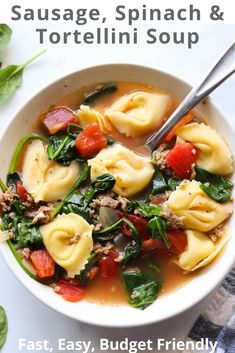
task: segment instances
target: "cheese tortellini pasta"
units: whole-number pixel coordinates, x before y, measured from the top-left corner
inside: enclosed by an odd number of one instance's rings
[[[222,204],[219,203],[210,198],[200,187],[200,183],[194,180],[195,181],[183,181],[176,190],[172,192],[168,200],[168,207],[179,217],[183,217],[183,223],[185,228],[198,230],[201,231],[209,231],[228,218],[232,212],[232,204],[233,203],[229,202]]]
[[[36,202],[43,201],[50,202],[54,202],[60,199],[62,199],[68,190],[74,183],[79,174],[79,167],[77,162],[73,161],[70,166],[63,166],[54,161],[48,160],[45,146],[42,141],[35,140],[28,146],[24,157],[22,171],[22,180],[26,189],[33,197]]]
[[[220,135],[217,132],[207,125],[203,123],[192,123],[186,125],[180,129],[177,134],[182,140],[191,142],[200,152],[198,159],[197,164],[207,170],[213,173],[221,175],[226,175],[230,174],[233,170],[232,161],[232,156],[230,151],[227,145]]]
[[[80,108],[77,113],[78,118],[81,126],[84,127],[89,124],[96,122],[98,123],[100,127],[103,132],[109,131],[111,128],[110,124],[107,117],[105,117],[97,111],[94,109],[93,109],[86,105],[81,105]]]
[[[143,91],[139,90],[131,93],[121,98],[110,108],[106,110],[106,114],[112,123],[118,131],[127,135],[134,137],[142,135],[161,126],[165,117],[171,106],[172,100],[170,96],[166,94],[160,93],[150,93]]]
[[[199,231],[193,230],[186,230],[186,233],[188,245],[186,250],[180,255],[177,262],[178,266],[187,271],[194,271],[209,264],[220,252],[226,243],[230,238],[230,232],[228,227],[224,227],[224,228],[219,235],[216,241],[217,242],[213,242],[208,235]]]
[[[116,182],[113,191],[118,194],[127,197],[131,196],[139,192],[145,188],[150,182],[152,178],[154,173],[154,169],[149,158],[140,156],[134,152],[130,150],[119,144],[117,144],[112,147],[107,148],[100,151],[96,157],[88,161],[88,163],[91,167],[91,178],[94,178],[98,176],[103,174],[108,173],[112,174],[115,178]]]
[[[48,252],[56,263],[62,267],[67,271],[69,277],[73,278],[77,273],[78,275],[82,269],[83,271],[93,247],[93,243],[92,234],[93,226],[88,224],[82,217],[73,213],[65,214],[59,215],[51,222],[40,227],[40,231],[42,235],[44,244]]]

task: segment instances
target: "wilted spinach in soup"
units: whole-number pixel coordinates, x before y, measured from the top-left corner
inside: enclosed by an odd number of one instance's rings
[[[76,92],[62,99],[39,116],[41,135],[33,133],[24,137],[18,145],[11,162],[5,186],[1,180],[2,191],[0,209],[2,219],[1,228],[1,240],[7,242],[21,267],[34,279],[51,287],[66,300],[76,302],[84,297],[91,301],[112,304],[122,303],[125,297],[133,307],[143,309],[152,304],[161,292],[175,289],[191,279],[191,273],[208,264],[218,255],[229,238],[229,231],[226,222],[232,212],[231,192],[233,185],[228,179],[232,172],[232,156],[228,146],[218,132],[201,121],[191,112],[167,135],[151,156],[143,146],[147,138],[163,124],[177,105],[176,99],[169,93],[144,84],[121,82],[103,84]]]

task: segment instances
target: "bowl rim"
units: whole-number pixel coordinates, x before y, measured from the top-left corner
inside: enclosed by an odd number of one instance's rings
[[[150,318],[142,322],[132,323],[124,323],[120,324],[115,322],[111,323],[108,322],[102,323],[95,318],[91,319],[86,319],[77,317],[76,313],[72,314],[67,312],[62,306],[52,305],[47,301],[47,299],[41,296],[22,278],[18,275],[11,264],[11,260],[7,255],[4,246],[0,246],[0,251],[4,260],[17,280],[35,297],[50,308],[66,316],[81,322],[92,325],[103,327],[117,328],[120,327],[136,327],[148,325],[164,321],[183,313],[193,307],[207,297],[219,287],[225,277],[233,267],[234,261],[232,258],[226,268],[221,268],[220,274],[217,278],[217,282],[203,290],[203,294],[200,290],[196,297],[195,296],[186,302],[181,308],[177,308],[170,314],[163,315],[159,318],[155,317]],[[0,133],[0,142],[8,131],[9,131],[16,118],[19,114],[26,106],[31,104],[38,95],[42,94],[45,90],[49,90],[53,86],[59,83],[60,81],[68,79],[72,76],[91,70],[119,67],[127,68],[131,66],[132,68],[137,69],[146,70],[159,73],[163,75],[179,82],[190,90],[193,87],[188,82],[175,75],[160,69],[151,66],[128,63],[113,63],[109,64],[105,64],[89,66],[76,70],[70,72],[57,78],[56,80],[52,81],[42,88],[38,90],[28,99],[20,105],[13,117],[10,121]],[[213,99],[209,95],[210,102],[213,106],[224,118],[227,125],[232,129],[232,127],[227,119],[218,108]],[[92,304],[96,306],[100,304]]]

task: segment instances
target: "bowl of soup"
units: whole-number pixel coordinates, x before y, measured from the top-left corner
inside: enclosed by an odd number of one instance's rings
[[[1,220],[0,245],[2,254],[10,268],[22,284],[44,303],[69,317],[92,324],[108,326],[137,326],[165,320],[189,308],[204,298],[219,285],[233,264],[235,240],[231,233],[234,222],[232,218],[233,160],[234,144],[231,125],[209,99],[185,116],[164,138],[152,153],[144,144],[150,136],[161,127],[190,89],[189,85],[176,77],[154,69],[134,65],[114,64],[94,67],[73,73],[53,83],[38,93],[20,110],[2,136],[0,142],[0,150],[8,152],[1,155],[1,195],[0,204]]]

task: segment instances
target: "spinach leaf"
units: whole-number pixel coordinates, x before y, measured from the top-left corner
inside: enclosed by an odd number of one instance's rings
[[[32,140],[40,140],[46,142],[47,142],[47,139],[44,137],[40,135],[36,134],[28,134],[22,138],[17,146],[15,151],[13,155],[11,160],[9,169],[8,173],[10,174],[14,174],[16,171],[18,161],[21,154],[26,145]],[[1,86],[1,82],[0,84]],[[0,89],[1,91],[1,87]]]
[[[7,187],[1,178],[0,179],[0,188],[3,193],[6,192],[7,188]]]
[[[2,348],[6,340],[8,329],[8,323],[6,314],[4,309],[1,305],[0,308],[0,349]]]
[[[116,230],[116,228],[120,226],[124,220],[123,218],[121,219],[120,219],[111,225],[99,231],[94,233],[95,238],[95,240],[97,236],[99,236],[107,234],[115,230]]]
[[[96,193],[103,193],[110,190],[114,187],[116,181],[113,175],[111,174],[106,173],[97,177],[96,178],[91,180],[91,184],[94,189],[95,189]]]
[[[145,217],[150,218],[154,216],[159,216],[161,212],[162,209],[161,206],[147,203],[144,201],[128,201],[125,210],[128,212],[132,212],[132,213],[136,210],[141,215]]]
[[[9,43],[11,38],[12,32],[11,28],[8,25],[4,24],[0,24],[0,50],[1,50]]]
[[[22,83],[22,78],[25,67],[45,52],[45,50],[35,56],[25,63],[21,65],[11,65],[3,69],[0,69],[0,104],[6,101]]]
[[[88,163],[84,163],[80,174],[75,182],[71,188],[69,189],[64,198],[54,209],[51,213],[50,215],[51,219],[55,217],[62,209],[65,204],[72,196],[77,190],[84,181],[87,180],[89,172],[89,168],[87,164]]]
[[[10,187],[11,185],[13,192],[16,192],[16,185],[18,181],[21,181],[21,178],[19,173],[17,172],[10,174],[7,175],[7,186]]]
[[[138,308],[143,310],[144,309],[154,302],[161,288],[161,280],[159,279],[152,280],[147,276],[140,271],[128,270],[130,271],[123,271],[121,274],[122,281],[127,292],[129,300],[129,302],[133,307]]]
[[[158,170],[159,171],[157,171],[152,183],[152,190],[151,194],[155,195],[162,192],[166,190],[168,190],[168,185],[164,178],[163,174]]]
[[[7,185],[8,187],[12,187],[13,192],[16,193],[16,185],[18,181],[22,181],[21,180],[19,173],[15,172],[16,173],[8,174],[7,177]],[[15,196],[13,202],[13,208],[17,214],[22,216],[24,212],[26,209],[25,205],[22,202],[17,196]]]
[[[80,270],[79,278],[82,285],[86,285],[87,284],[89,280],[88,273],[91,269],[96,263],[97,259],[97,255],[98,254],[94,253],[89,256],[87,264],[86,264],[84,269],[81,272]]]
[[[221,176],[211,173],[208,171],[197,165],[195,168],[196,174],[196,180],[202,183],[200,186],[202,189],[204,191],[213,199],[217,201],[222,203],[223,202],[229,201],[231,198],[231,191],[233,187],[233,183],[230,181],[226,179]]]
[[[14,241],[18,246],[23,247],[33,247],[37,248],[41,246],[42,244],[42,237],[38,227],[34,226],[30,221],[20,216],[11,216],[7,214],[3,217],[2,221],[5,229],[11,230],[13,233],[15,237]]]
[[[72,138],[67,134],[62,133],[64,134],[57,134],[50,137],[49,142],[47,146],[47,151],[48,159],[51,160],[55,160],[60,163],[64,165],[70,165],[71,161],[75,159],[76,159],[77,155],[75,148],[75,143],[73,138]]]
[[[169,187],[170,190],[175,191],[176,189],[180,184],[182,180],[173,178],[169,178],[167,181],[167,183]]]
[[[69,197],[67,199],[64,204],[64,205],[61,210],[62,213],[66,213],[67,214],[71,212],[74,213],[81,215],[85,219],[89,220],[89,216],[88,209],[90,203],[96,194],[103,192],[105,192],[113,188],[113,187],[115,183],[115,178],[110,174],[106,174],[99,176],[91,181],[92,189],[88,189],[85,193],[78,192],[74,193]]]
[[[88,105],[94,103],[95,100],[106,94],[110,94],[115,92],[117,90],[117,86],[114,84],[106,84],[96,89],[92,92],[87,95],[83,101],[82,104]]]
[[[148,232],[150,233],[153,239],[160,238],[162,239],[168,249],[170,248],[171,244],[168,238],[166,231],[166,223],[161,217],[157,216],[155,216],[149,220],[147,227]]]
[[[127,263],[129,260],[134,258],[138,256],[140,252],[141,248],[141,238],[136,228],[128,219],[124,218],[123,220],[128,226],[129,227],[133,237],[133,241],[126,246],[124,250],[124,263]]]

